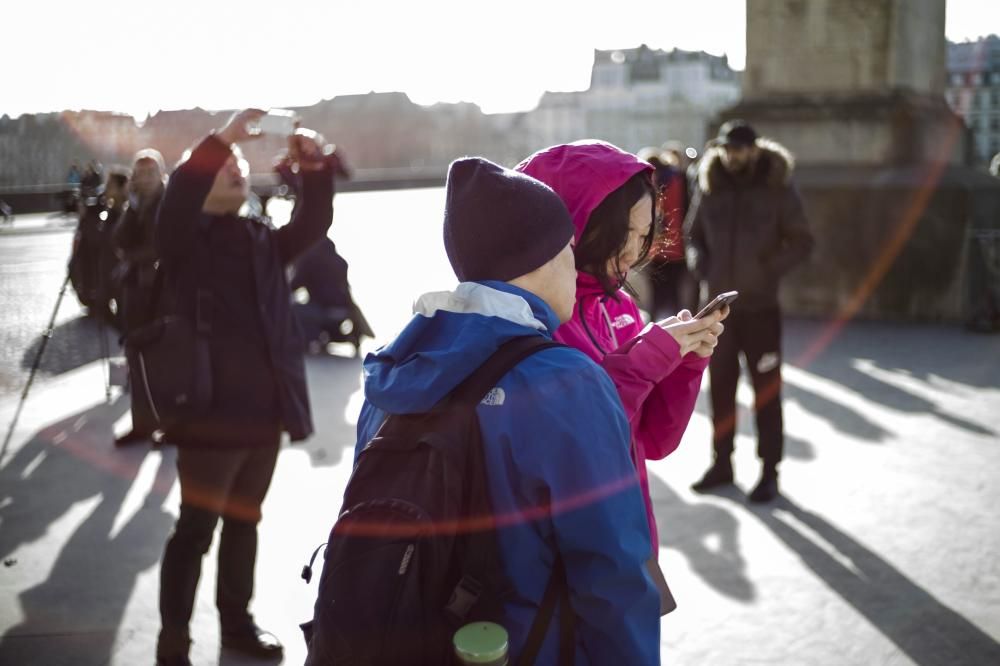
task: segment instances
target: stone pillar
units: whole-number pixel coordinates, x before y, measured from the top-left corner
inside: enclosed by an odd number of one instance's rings
[[[946,43],[943,28],[945,17],[945,0],[793,0],[789,1],[747,0],[747,68],[744,80],[744,96],[749,99],[785,94],[842,94],[850,96],[862,92],[879,92],[889,89],[904,89],[937,95],[944,92]]]
[[[942,98],[945,82],[945,0],[747,0],[747,61],[742,101],[719,114],[710,131],[729,118],[745,118],[758,132],[788,147],[797,158],[796,177],[818,242],[813,259],[783,285],[782,301],[787,311],[800,314],[957,321],[968,313],[964,268],[972,230],[1000,225],[1000,188],[985,175],[964,167],[968,144],[966,128]]]
[[[900,164],[939,161],[944,154],[951,163],[963,163],[967,150],[961,123],[943,99],[945,76],[945,0],[747,0],[747,68],[741,107],[759,119],[761,132],[782,129],[782,139],[803,163]]]

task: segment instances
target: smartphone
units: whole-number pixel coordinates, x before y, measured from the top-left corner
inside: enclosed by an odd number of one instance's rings
[[[707,316],[736,300],[738,296],[738,291],[729,291],[718,295],[695,315],[695,319],[699,319]]]
[[[267,114],[261,117],[256,124],[256,129],[261,133],[278,136],[286,137],[292,135],[295,130],[296,114],[291,110],[273,108],[269,110]]]

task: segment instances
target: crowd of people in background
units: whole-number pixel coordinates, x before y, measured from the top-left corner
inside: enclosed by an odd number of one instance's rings
[[[701,153],[674,141],[633,154],[602,141],[584,140],[539,150],[511,169],[475,157],[452,163],[445,188],[444,245],[460,285],[453,291],[417,298],[412,321],[397,337],[365,359],[365,405],[361,408],[350,497],[363,490],[377,499],[383,485],[403,482],[369,462],[388,441],[382,432],[404,416],[454,409],[468,382],[503,357],[509,366],[474,406],[492,515],[519,519],[492,523],[498,572],[509,588],[489,617],[504,628],[507,654],[542,663],[659,663],[659,618],[678,606],[657,559],[661,538],[647,479],[647,461],[664,459],[680,445],[708,369],[712,411],[714,464],[692,488],[707,493],[732,483],[737,381],[744,366],[752,379],[762,473],[748,499],[766,503],[778,496],[778,469],[782,456],[780,280],[809,256],[813,242],[794,180],[794,160],[787,150],[740,121],[727,122]],[[177,445],[182,507],[161,563],[159,666],[189,665],[190,625],[203,557],[221,520],[217,599],[223,647],[265,660],[282,655],[280,640],[257,625],[251,612],[258,522],[284,435],[297,441],[313,434],[303,355],[340,340],[360,348],[362,338],[374,336],[349,291],[346,264],[329,237],[335,177],[350,173],[321,136],[297,125],[274,169],[295,205],[289,223],[277,228],[265,216],[249,212],[248,167],[238,146],[254,139],[263,111],[246,110],[200,142],[171,173],[156,149],[142,149],[128,169],[105,169],[96,162],[70,168],[66,201],[80,216],[69,271],[81,303],[120,329],[129,367],[133,428],[115,441],[119,447],[148,441]],[[415,646],[414,628],[428,620],[366,620],[380,631],[337,632],[372,601],[355,597],[352,584],[372,574],[380,556],[349,559],[335,525],[309,632],[309,664],[331,664],[347,655],[367,655],[373,663],[400,663],[398,650]],[[462,614],[442,624],[454,631],[487,592],[481,584]],[[740,292],[733,305],[697,312],[713,295]],[[442,595],[450,611],[461,598],[467,576]],[[650,298],[642,303],[630,283],[639,275],[650,282]],[[532,348],[511,361],[511,348],[527,340]],[[414,612],[402,592],[395,613]],[[460,652],[456,638],[434,648]],[[431,567],[422,549],[415,567]],[[404,576],[413,547],[397,567]],[[368,504],[342,508],[364,515]],[[348,577],[327,572],[345,566]]]

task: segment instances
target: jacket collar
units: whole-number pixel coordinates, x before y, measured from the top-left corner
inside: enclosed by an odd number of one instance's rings
[[[431,292],[420,297],[413,306],[414,314],[431,317],[439,311],[450,312],[458,314],[475,314],[497,317],[516,324],[542,331],[547,331],[551,334],[559,325],[558,318],[550,307],[540,298],[531,292],[507,283],[498,281],[462,282],[453,292]]]

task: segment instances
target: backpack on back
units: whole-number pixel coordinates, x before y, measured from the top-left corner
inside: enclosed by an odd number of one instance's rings
[[[509,341],[429,413],[390,415],[360,454],[345,492],[342,511],[329,537],[312,621],[303,625],[309,649],[306,666],[451,664],[452,633],[469,621],[502,622],[502,608],[511,588],[502,570],[488,488],[476,406],[508,371],[534,352],[561,345],[534,334]],[[544,637],[556,601],[566,601],[564,569],[556,566],[543,605],[531,633]],[[312,571],[307,565],[302,574],[308,583]]]

